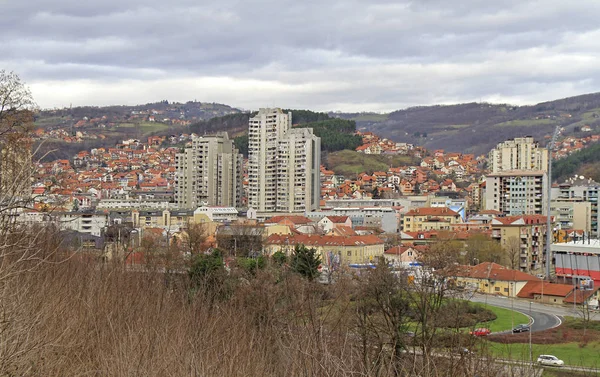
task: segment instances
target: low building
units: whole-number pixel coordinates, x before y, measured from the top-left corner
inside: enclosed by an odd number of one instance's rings
[[[520,298],[533,299],[534,301],[538,301],[545,304],[563,304],[566,298],[573,294],[574,286],[563,284],[558,284],[542,281],[530,281],[521,289],[517,295]]]
[[[328,233],[335,229],[339,227],[352,227],[352,223],[351,219],[347,216],[325,216],[316,224],[324,233]]]
[[[403,231],[408,232],[414,232],[432,230],[450,230],[454,224],[462,223],[462,220],[460,214],[446,207],[436,207],[434,208],[426,207],[413,209],[404,214],[403,219]]]
[[[384,241],[378,237],[373,235],[353,236],[308,235],[296,234],[289,235],[272,235],[267,238],[265,245],[265,252],[271,255],[276,252],[281,251],[287,255],[291,255],[296,245],[303,245],[310,248],[315,248],[321,255],[322,260],[325,261],[332,255],[337,256],[341,265],[346,266],[354,264],[363,264],[375,262],[377,258],[384,255]]]
[[[420,265],[419,260],[420,253],[418,247],[412,246],[399,245],[385,250],[384,255],[385,259],[389,262],[395,267],[412,267]]]
[[[450,272],[455,281],[456,285],[471,289],[479,293],[494,294],[510,297],[515,297],[528,282],[539,282],[541,279],[523,272],[506,268],[498,264],[489,262],[485,262],[474,266],[461,266]]]
[[[233,207],[211,206],[206,206],[202,207],[198,207],[194,212],[194,215],[205,214],[211,221],[218,222],[232,222],[238,220],[238,210]]]
[[[553,253],[553,258],[555,262],[555,273],[558,280],[569,281],[575,280],[577,285],[588,285],[591,280],[594,286],[600,286],[600,240],[585,238],[580,240],[561,243],[555,243],[550,246]]]

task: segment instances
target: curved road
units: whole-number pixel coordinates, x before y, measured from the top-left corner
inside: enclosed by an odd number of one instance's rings
[[[531,303],[531,310],[529,301],[515,300],[509,298],[476,294],[469,300],[475,302],[486,303],[490,305],[500,307],[517,311],[529,316],[533,319],[533,325],[530,327],[532,332],[547,330],[559,326],[562,322],[560,316],[569,315],[573,315],[572,309],[568,310],[562,307],[556,307],[535,303]],[[515,327],[518,323],[514,323]]]

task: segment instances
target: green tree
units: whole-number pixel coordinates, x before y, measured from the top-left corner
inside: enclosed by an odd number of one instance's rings
[[[245,271],[253,275],[255,274],[258,269],[263,269],[266,265],[266,260],[264,256],[259,256],[255,258],[245,257],[238,257],[236,260],[238,266]]]
[[[238,151],[246,157],[248,156],[249,142],[248,136],[249,135],[245,134],[244,135],[238,136],[234,138],[234,144]]]
[[[380,195],[379,190],[376,186],[372,191],[372,199],[380,199]]]
[[[311,281],[315,279],[320,274],[318,269],[321,264],[321,259],[315,248],[309,248],[299,243],[295,248],[291,261],[291,266],[293,271],[298,273]]]
[[[280,266],[286,263],[288,259],[285,253],[281,251],[276,251],[278,252],[273,253],[272,258],[275,263]]]
[[[196,288],[203,287],[208,290],[218,289],[223,283],[225,276],[225,272],[223,256],[220,250],[216,249],[210,254],[198,254],[194,256],[188,273],[192,286]]]

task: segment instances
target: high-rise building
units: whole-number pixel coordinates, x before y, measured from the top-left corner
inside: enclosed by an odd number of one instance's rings
[[[315,210],[319,207],[320,191],[320,138],[314,135],[311,128],[292,128],[292,113],[285,114],[280,108],[269,109],[264,108],[259,110],[258,114],[249,120],[248,200],[248,206],[254,209],[259,213],[292,212],[303,212]]]
[[[488,161],[489,167],[492,173],[496,173],[508,170],[538,170],[547,171],[548,161],[548,150],[544,148],[540,148],[531,136],[526,136],[507,140],[507,141],[500,143],[493,149],[489,152]]]
[[[241,207],[243,170],[242,172],[243,157],[234,146],[233,140],[230,140],[225,131],[214,136],[193,137],[191,147],[176,155],[176,166],[175,201],[180,208],[195,208],[206,205],[211,206]]]
[[[536,215],[546,214],[547,208],[547,175],[544,171],[526,170],[507,170],[500,172],[491,174],[486,177],[486,209],[501,211],[505,216]]]

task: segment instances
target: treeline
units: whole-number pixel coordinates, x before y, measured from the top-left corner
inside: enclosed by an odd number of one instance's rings
[[[249,118],[254,114],[248,113],[238,113],[236,114],[231,114],[202,121],[190,125],[190,132],[195,133],[199,135],[217,133],[215,132],[225,131],[230,133],[235,132],[239,132],[248,127]]]
[[[596,144],[574,153],[567,157],[553,162],[552,169],[552,177],[553,181],[561,182],[579,172],[582,168],[589,171],[591,170],[597,173],[599,169],[590,169],[590,163],[595,165],[600,162],[600,144]],[[599,179],[599,177],[593,177],[591,176],[588,178]]]
[[[298,128],[312,128],[315,135],[321,138],[321,147],[322,151],[332,152],[349,149],[349,150],[353,150],[362,144],[362,138],[354,133],[356,129],[356,125],[355,121],[339,119],[330,119],[322,121],[307,123],[295,127]]]
[[[312,128],[315,135],[321,137],[321,151],[332,152],[348,149],[354,150],[358,146],[362,145],[362,140],[360,136],[354,135],[356,129],[356,125],[355,121],[334,118],[330,118],[328,114],[306,110],[282,110],[285,112],[292,112],[292,120],[294,124],[294,128]],[[250,114],[234,114],[236,115],[216,118],[203,122],[197,123],[197,125],[203,124],[208,130],[210,122],[211,126],[222,125],[222,130],[226,130],[234,126],[241,129],[243,121],[243,127],[247,127]],[[245,134],[234,138],[234,142],[237,148],[244,156],[248,156],[248,136]],[[245,118],[240,118],[241,115],[245,115]]]
[[[320,112],[316,112],[308,110],[298,110],[284,109],[283,112],[287,113],[292,112],[292,124],[299,124],[317,122],[326,120],[331,119],[328,114]]]

